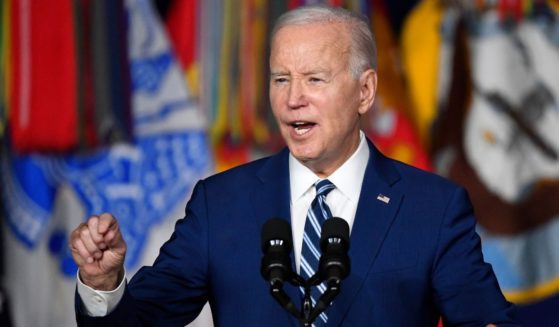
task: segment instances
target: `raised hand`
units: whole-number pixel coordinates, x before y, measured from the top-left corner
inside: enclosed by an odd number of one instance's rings
[[[124,272],[124,261],[126,250],[126,244],[121,233],[118,222],[111,214],[106,213],[99,216],[93,216],[89,218],[87,222],[79,225],[71,234],[69,244],[73,258],[79,268],[79,274],[83,283],[95,289],[107,291],[112,290],[116,288]]]

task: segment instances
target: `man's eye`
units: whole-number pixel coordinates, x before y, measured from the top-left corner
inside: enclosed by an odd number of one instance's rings
[[[309,82],[314,83],[322,82],[323,80],[320,78],[314,77],[310,77],[309,80]]]
[[[288,81],[287,78],[283,78],[277,77],[279,78],[274,78],[273,81],[275,84],[283,84],[287,82]]]

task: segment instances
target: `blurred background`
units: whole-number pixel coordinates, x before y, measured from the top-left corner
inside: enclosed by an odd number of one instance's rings
[[[112,211],[119,219],[128,244],[126,266],[129,277],[142,265],[151,264],[160,246],[170,235],[175,221],[183,216],[184,207],[195,181],[208,175],[278,151],[283,145],[272,117],[267,94],[268,35],[274,20],[283,12],[306,3],[327,3],[352,9],[368,17],[377,38],[379,86],[373,112],[363,120],[363,130],[386,155],[449,178],[466,187],[475,206],[485,259],[492,264],[506,299],[517,304],[521,321],[527,326],[559,326],[559,1],[555,0],[352,0],[309,1],[295,0],[0,0],[0,207],[0,326],[74,326],[73,300],[76,272],[67,244],[69,232],[90,215]],[[193,326],[213,326],[207,307]]]

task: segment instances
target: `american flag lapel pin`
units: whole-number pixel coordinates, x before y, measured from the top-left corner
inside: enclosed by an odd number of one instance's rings
[[[387,204],[389,203],[390,199],[390,198],[382,194],[380,194],[377,196],[377,200],[381,201]]]

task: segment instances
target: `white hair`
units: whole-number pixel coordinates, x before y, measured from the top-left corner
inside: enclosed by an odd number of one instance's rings
[[[280,16],[274,25],[271,36],[272,41],[279,29],[287,26],[317,23],[341,23],[348,28],[348,32],[351,37],[349,65],[350,72],[354,78],[358,78],[363,72],[369,69],[376,69],[377,63],[377,53],[376,46],[373,34],[370,28],[368,19],[364,16],[340,7],[335,7],[324,5],[313,5],[309,6],[303,6],[291,11],[289,11]]]

